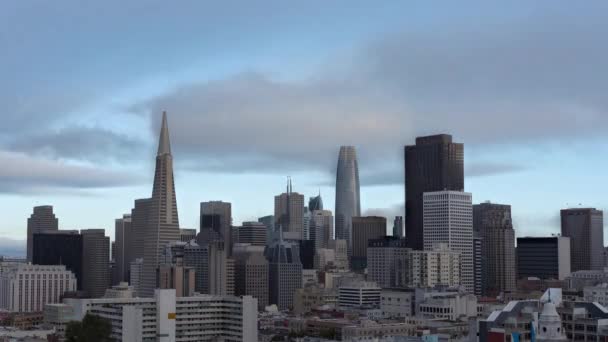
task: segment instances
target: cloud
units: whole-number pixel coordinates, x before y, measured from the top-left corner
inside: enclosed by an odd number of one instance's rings
[[[478,177],[491,176],[503,174],[508,173],[521,172],[527,170],[528,168],[522,165],[518,165],[502,163],[484,162],[477,162],[475,163],[465,164],[465,177]]]
[[[63,162],[33,158],[21,153],[0,151],[0,165],[4,165],[0,170],[0,192],[21,193],[36,193],[53,189],[90,189],[125,186],[137,184],[138,179],[131,175],[114,171],[109,171],[87,166],[70,165]]]

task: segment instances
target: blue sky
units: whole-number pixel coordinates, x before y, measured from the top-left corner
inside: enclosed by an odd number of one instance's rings
[[[16,1],[0,3],[0,119],[0,199],[3,207],[0,238],[23,239],[32,205],[53,204],[63,229],[106,228],[113,237],[113,220],[132,209],[133,200],[150,196],[155,151],[161,110],[169,113],[181,226],[197,227],[199,201],[223,200],[232,202],[235,225],[273,212],[273,196],[283,190],[288,174],[294,181],[294,190],[311,197],[321,190],[325,205],[333,209],[335,166],[339,145],[357,145],[362,187],[362,208],[366,213],[390,216],[403,213],[403,145],[412,143],[417,135],[446,132],[465,145],[466,190],[473,193],[475,202],[488,200],[512,205],[517,235],[539,235],[559,232],[559,209],[579,205],[607,208],[605,172],[608,165],[608,102],[604,93],[608,87],[606,1],[512,1],[500,4],[481,1],[441,2],[421,1],[305,1],[218,2],[114,1],[83,3],[79,1]]]

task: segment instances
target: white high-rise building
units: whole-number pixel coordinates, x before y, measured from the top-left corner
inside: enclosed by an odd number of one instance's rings
[[[451,251],[446,244],[438,244],[435,249],[428,251],[410,251],[408,263],[409,271],[409,285],[414,287],[431,288],[437,285],[455,286],[461,284],[460,277],[461,264],[460,261],[460,253]]]
[[[3,270],[0,274],[0,308],[13,312],[42,312],[46,303],[58,303],[65,292],[72,291],[76,291],[77,285],[76,276],[63,265],[45,265],[15,264]]]
[[[118,341],[157,341],[161,342],[192,341],[233,341],[258,342],[257,329],[257,300],[250,296],[237,297],[231,296],[199,295],[187,297],[177,297],[175,289],[156,289],[153,298],[112,298],[90,299],[66,299],[65,303],[72,306],[75,320],[81,320],[87,312],[106,319],[110,321],[112,329],[110,337]]]
[[[455,191],[440,191],[436,192],[428,192],[423,195],[423,223],[424,250],[433,250],[439,243],[446,243],[450,250],[460,253],[460,262],[461,266],[460,279],[461,283],[469,293],[474,293],[473,232],[473,221],[472,196],[470,193]]]

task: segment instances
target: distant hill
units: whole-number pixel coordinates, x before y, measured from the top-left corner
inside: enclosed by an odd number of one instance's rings
[[[5,238],[0,238],[0,256],[21,257],[26,257],[26,240],[17,240]]]

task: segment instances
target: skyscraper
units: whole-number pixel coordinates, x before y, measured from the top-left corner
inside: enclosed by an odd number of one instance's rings
[[[603,270],[603,244],[604,240],[603,231],[603,212],[594,208],[574,208],[561,210],[561,230],[562,236],[570,237],[571,267],[572,272],[583,270]]]
[[[312,212],[310,227],[312,233],[314,231],[313,237],[314,235],[315,247],[316,249],[323,248],[328,248],[329,241],[333,239],[334,231],[334,222],[332,212],[328,210],[316,210]]]
[[[115,266],[113,278],[113,283],[117,284],[128,280],[129,266],[132,259],[132,241],[131,215],[125,214],[123,217],[115,220],[115,237],[113,253],[114,253]]]
[[[570,253],[570,238],[561,236],[554,236],[550,237],[525,237],[517,238],[517,259],[518,279],[532,277],[536,277],[542,279],[554,279],[563,280],[571,274]]]
[[[200,236],[196,239],[201,244],[212,241],[224,241],[226,248],[227,257],[231,256],[232,237],[231,226],[232,226],[231,203],[219,201],[200,202]]]
[[[403,217],[401,216],[395,216],[394,222],[393,224],[393,228],[392,232],[394,237],[403,238]]]
[[[369,241],[367,251],[368,280],[376,282],[381,288],[389,288],[406,287],[410,281],[409,276],[409,254],[411,250],[406,247],[405,240],[401,238],[392,236],[386,236],[379,239],[374,239]]]
[[[137,259],[143,259],[144,251],[144,236],[148,223],[149,212],[152,199],[150,198],[143,199],[136,199],[134,202],[134,206],[131,212],[131,227],[132,233],[130,245],[131,254],[130,259],[126,262],[129,264]]]
[[[265,247],[267,238],[266,236],[267,232],[266,226],[262,223],[253,221],[254,222],[243,222],[241,227],[234,227],[233,231],[236,238],[234,242],[243,244],[242,243],[248,244]]]
[[[406,210],[405,217],[406,235],[408,246],[414,249],[420,250],[424,248],[423,237],[423,193],[428,192],[448,190],[464,191],[464,149],[463,144],[453,143],[450,135],[443,134],[434,136],[420,137],[416,138],[416,145],[405,147],[405,196]]]
[[[367,266],[367,256],[368,244],[370,240],[379,239],[386,236],[386,218],[375,216],[369,216],[365,217],[352,217],[352,244],[351,267],[355,270],[364,270]]]
[[[474,228],[475,233],[481,238],[482,254],[482,260],[485,264],[483,267],[483,293],[489,295],[497,295],[501,292],[508,291],[514,291],[516,287],[515,246],[515,233],[513,227],[511,216],[511,209],[510,205],[495,204],[488,202],[473,206]]]
[[[33,212],[27,221],[27,261],[32,262],[33,234],[42,232],[47,231],[58,230],[58,220],[55,216],[53,212],[53,207],[49,205],[42,206],[37,206],[33,208]]]
[[[283,239],[288,240],[300,240],[304,238],[304,196],[296,192],[292,192],[292,187],[291,180],[289,180],[287,186],[286,192],[276,196],[275,195],[274,206],[275,229],[281,228]]]
[[[269,304],[276,304],[280,310],[288,309],[293,307],[293,301],[296,289],[302,288],[302,266],[297,248],[291,243],[279,240],[272,246],[266,249],[266,255],[269,265]]]
[[[143,267],[142,288],[141,295],[149,297],[153,296],[156,283],[156,271],[159,264],[159,257],[162,249],[167,243],[179,240],[179,223],[174,182],[173,170],[173,166],[166,112],[163,112],[158,151],[156,159],[156,167],[152,195],[148,210],[147,222],[143,236]]]
[[[109,237],[105,236],[105,229],[83,229],[81,231],[83,247],[82,248],[83,257],[82,261],[83,271],[83,280],[82,289],[88,293],[92,298],[99,298],[104,296],[105,292],[108,287],[110,278],[109,261],[110,245],[110,241]]]
[[[360,189],[358,165],[355,146],[341,146],[338,159],[336,177],[335,217],[335,225],[336,239],[343,239],[347,241],[349,250],[353,249],[352,242],[352,217],[357,217],[361,215],[360,200]]]
[[[238,296],[250,295],[258,300],[258,308],[262,311],[268,304],[269,295],[268,288],[268,262],[264,255],[264,247],[260,246],[255,246],[247,244],[237,244],[234,249],[235,269],[235,295]]]
[[[461,268],[460,277],[461,283],[466,289],[468,293],[474,293],[474,265],[473,254],[474,250],[472,197],[470,193],[454,191],[438,191],[438,192],[423,193],[424,250],[429,251],[435,249],[438,244],[445,243],[450,250],[460,253]]]
[[[82,291],[82,275],[83,271],[82,266],[82,237],[77,230],[52,230],[33,234],[33,248],[32,263],[35,265],[65,265],[66,269],[75,275],[77,282],[77,288]]]
[[[308,207],[311,212],[313,212],[317,210],[323,210],[323,203],[320,192],[319,195],[318,195],[314,197],[310,197]]]

